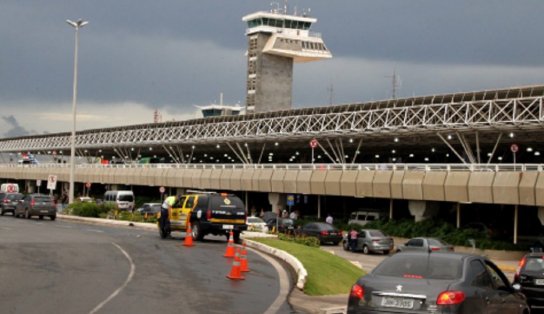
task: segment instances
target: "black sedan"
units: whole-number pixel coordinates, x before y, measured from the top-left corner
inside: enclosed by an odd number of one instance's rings
[[[300,232],[303,235],[317,237],[321,244],[327,243],[331,243],[336,245],[343,239],[341,231],[332,225],[327,223],[319,222],[313,222],[311,223],[305,224],[302,228]]]
[[[544,252],[539,252],[537,253],[530,253],[524,256],[521,260],[517,271],[514,276],[514,286],[522,292],[527,298],[531,309],[535,310],[540,309],[540,310],[544,309]]]
[[[279,220],[275,217],[267,220],[266,219],[266,223],[268,230],[273,230],[274,232],[285,233],[294,233],[295,229],[295,224],[293,219],[287,218],[279,218]]]
[[[349,295],[347,313],[481,313],[529,313],[529,309],[524,296],[513,288],[505,276],[498,267],[485,257],[459,253],[407,252],[394,255],[384,260],[372,271],[367,275],[360,278],[353,286]]]

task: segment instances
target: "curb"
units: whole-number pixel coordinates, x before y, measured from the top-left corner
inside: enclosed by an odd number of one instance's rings
[[[277,257],[289,264],[295,271],[297,275],[297,281],[296,286],[301,292],[304,288],[308,275],[306,270],[300,261],[290,254],[286,252],[255,241],[245,239],[247,246],[254,248],[261,251]]]
[[[84,222],[94,224],[102,224],[119,226],[128,227],[137,227],[143,229],[153,230],[157,230],[156,224],[152,223],[147,223],[133,222],[121,220],[115,220],[99,218],[85,217],[67,215],[61,214],[57,214],[58,219],[74,221]]]

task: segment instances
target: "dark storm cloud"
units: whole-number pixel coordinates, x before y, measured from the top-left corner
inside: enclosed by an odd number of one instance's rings
[[[11,115],[12,116],[2,116],[2,120],[9,125],[9,130],[2,136],[6,137],[14,137],[23,136],[31,134],[31,133],[21,126],[19,124],[15,117]]]
[[[141,103],[152,108],[167,108],[172,112],[186,112],[194,109],[193,104],[203,105],[217,99],[220,92],[224,92],[226,103],[244,102],[246,65],[246,49],[245,26],[241,19],[244,15],[260,10],[270,10],[270,0],[203,0],[195,1],[161,0],[154,1],[110,0],[4,0],[0,13],[0,107],[9,102],[28,106],[45,102],[50,104],[71,102],[72,90],[74,31],[64,20],[83,18],[91,22],[80,31],[79,80],[78,98],[80,102],[91,102],[97,105],[125,102]],[[395,63],[410,64],[409,68],[399,69],[405,81],[404,92],[422,94],[507,86],[534,82],[536,76],[509,77],[501,74],[482,83],[478,76],[475,85],[469,85],[467,78],[475,73],[468,68],[465,74],[436,73],[444,65],[480,67],[485,65],[518,68],[544,67],[543,43],[540,39],[544,21],[540,16],[544,8],[544,0],[511,1],[359,0],[290,0],[290,11],[311,8],[311,15],[319,18],[314,30],[320,32],[334,56],[333,60],[295,67],[294,103],[327,104],[330,96],[327,91],[334,84],[335,99],[344,102],[368,98],[383,98],[388,85],[386,76],[391,74]],[[379,77],[369,77],[374,73],[379,73]]]

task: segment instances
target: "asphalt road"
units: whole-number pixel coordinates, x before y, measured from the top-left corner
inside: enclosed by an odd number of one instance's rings
[[[91,225],[62,221],[16,219],[9,215],[0,217],[0,313],[294,313],[286,300],[291,286],[285,284],[289,276],[278,263],[256,252],[248,251],[249,273],[244,273],[245,280],[233,281],[226,278],[232,267],[231,259],[223,258],[227,240],[223,237],[211,238],[204,242],[196,242],[194,247],[185,247],[179,233],[174,239],[161,240],[156,232],[124,227],[115,227]]]

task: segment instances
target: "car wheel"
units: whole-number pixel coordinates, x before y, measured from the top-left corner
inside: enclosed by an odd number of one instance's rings
[[[1,217],[2,216],[4,215],[4,211],[2,209],[0,212]]]
[[[384,250],[383,253],[385,255],[387,255],[391,252],[388,250]]]
[[[370,251],[369,250],[368,246],[364,245],[366,246],[363,246],[363,253],[365,254],[369,254]]]
[[[50,219],[53,221],[56,219],[56,215],[52,215],[51,217],[50,215]]]
[[[204,237],[204,236],[200,227],[200,223],[199,222],[195,222],[193,226],[192,224],[192,234],[194,239],[198,241],[202,241]],[[228,239],[228,236],[227,237]]]
[[[339,243],[339,241],[334,241],[332,242],[334,246],[337,246]]]
[[[39,215],[39,219],[42,220],[43,220],[44,216],[43,218],[43,215]]]
[[[31,217],[30,213],[28,209],[26,210],[25,211],[25,218],[27,219],[31,219],[32,215]]]

